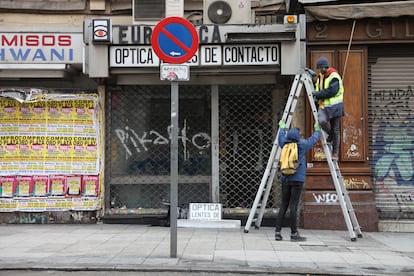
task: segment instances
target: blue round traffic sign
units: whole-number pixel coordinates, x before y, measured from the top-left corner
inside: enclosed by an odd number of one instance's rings
[[[191,59],[198,49],[198,38],[196,30],[192,23],[181,17],[169,17],[160,21],[155,27],[152,33],[151,40],[152,47],[159,58],[165,62],[175,64],[183,63]]]

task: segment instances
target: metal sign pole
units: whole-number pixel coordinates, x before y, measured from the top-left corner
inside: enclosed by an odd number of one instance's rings
[[[176,258],[177,254],[177,218],[178,196],[178,127],[179,105],[179,86],[177,81],[171,81],[171,143],[170,178],[170,257]]]
[[[170,253],[171,257],[176,257],[177,253],[177,218],[178,196],[178,134],[179,92],[177,80],[189,80],[189,66],[181,64],[188,61],[194,56],[198,49],[199,45],[198,34],[193,24],[189,21],[181,17],[173,16],[162,19],[154,28],[151,37],[151,44],[154,51],[161,60],[167,63],[161,65],[160,70],[161,80],[165,79],[171,81],[171,158],[170,175],[171,179],[170,196],[170,220],[171,244]]]

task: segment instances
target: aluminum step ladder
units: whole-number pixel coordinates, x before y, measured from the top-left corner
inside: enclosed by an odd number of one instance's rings
[[[337,161],[332,159],[331,149],[324,131],[321,131],[321,141],[334,184],[351,241],[356,241],[356,237],[361,238],[362,234],[361,228],[359,224],[347,190],[344,184],[342,175]],[[281,153],[281,149],[278,144],[279,129],[275,138],[268,162],[247,221],[243,232],[248,233],[251,225],[254,221],[256,230],[260,227],[270,192],[273,185],[274,178],[277,172]],[[315,122],[317,122],[317,109],[312,94],[314,90],[313,84],[310,75],[304,71],[304,73],[295,75],[294,79],[282,117],[282,119],[286,124],[286,128],[289,128],[294,114],[301,91],[305,88],[307,95],[308,101],[312,110]]]

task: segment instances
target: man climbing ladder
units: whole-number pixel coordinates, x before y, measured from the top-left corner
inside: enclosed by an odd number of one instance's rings
[[[337,161],[332,159],[332,154],[327,139],[327,135],[322,130],[321,135],[321,141],[332,177],[346,225],[352,241],[355,241],[357,236],[362,238],[362,233],[343,180]],[[267,165],[247,221],[244,232],[248,233],[250,227],[253,221],[255,222],[255,227],[259,228],[261,223],[267,202],[273,183],[274,178],[278,169],[278,164],[280,159],[281,149],[278,143],[279,129],[275,139]],[[289,128],[295,111],[298,99],[303,88],[305,88],[314,119],[317,123],[318,119],[317,109],[313,97],[314,88],[309,74],[305,72],[301,74],[295,75],[294,81],[291,88],[286,106],[283,113],[281,120],[286,123],[286,128]]]

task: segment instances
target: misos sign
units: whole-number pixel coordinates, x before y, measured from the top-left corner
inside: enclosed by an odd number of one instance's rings
[[[78,63],[82,63],[83,55],[82,57],[83,38],[83,34],[78,34],[62,33],[58,34],[46,33],[2,33],[0,36],[0,63],[30,63],[34,64],[43,63],[63,63],[67,64]]]

